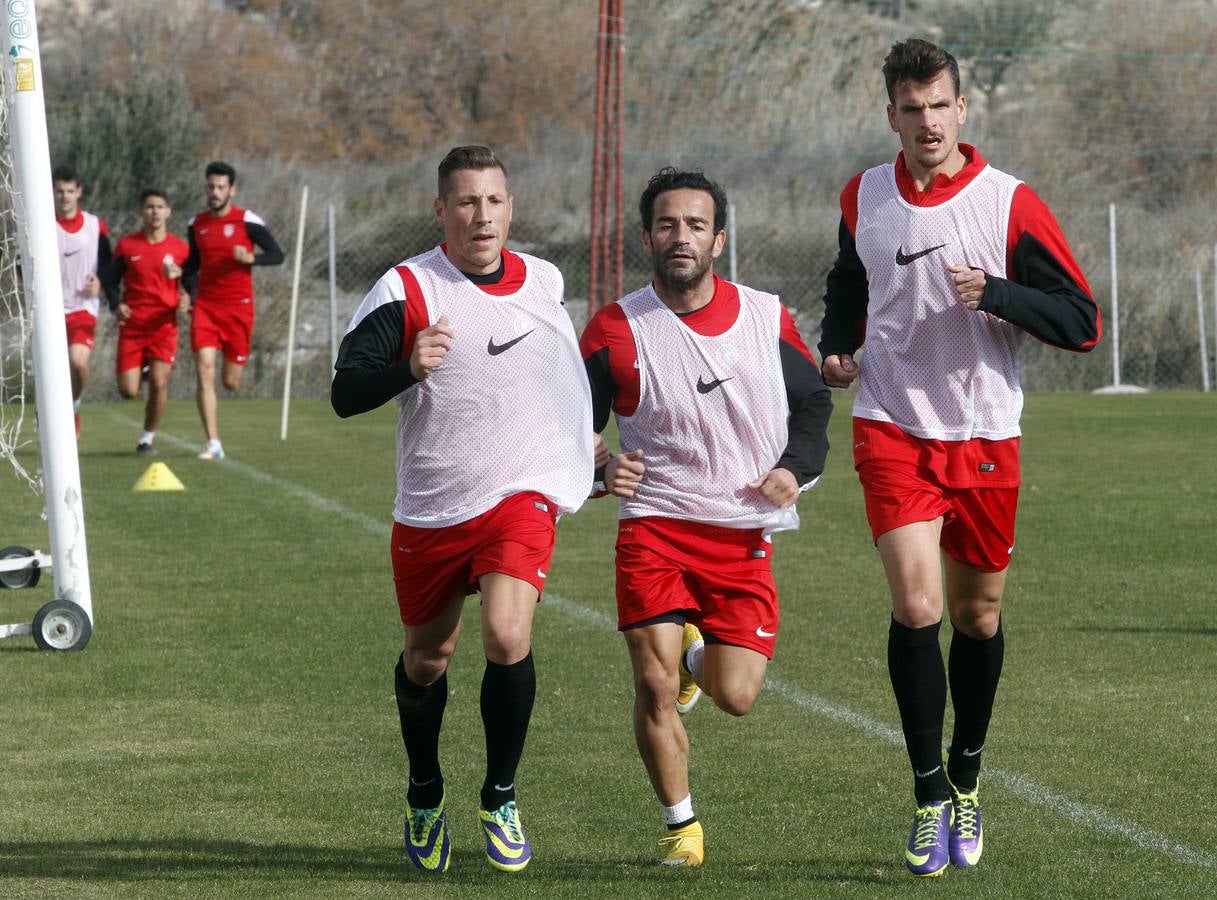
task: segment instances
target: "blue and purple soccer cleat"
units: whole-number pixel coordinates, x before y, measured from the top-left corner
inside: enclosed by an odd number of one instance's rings
[[[915,812],[912,829],[905,853],[905,864],[912,874],[922,877],[934,877],[940,875],[949,863],[949,836],[955,816],[952,801],[944,800],[919,806]]]
[[[527,866],[531,858],[531,847],[522,827],[518,810],[515,801],[508,801],[496,810],[490,811],[482,810],[478,813],[486,841],[486,850],[487,858],[491,866],[502,871],[513,872],[522,870]]]
[[[949,852],[951,865],[961,868],[971,868],[979,863],[983,849],[983,835],[977,785],[971,792],[966,793],[956,790],[954,800],[955,814],[949,837]]]
[[[444,808],[444,802],[442,798],[438,807],[425,809],[412,809],[407,802],[404,840],[407,853],[412,863],[422,871],[443,872],[449,868],[451,845]]]

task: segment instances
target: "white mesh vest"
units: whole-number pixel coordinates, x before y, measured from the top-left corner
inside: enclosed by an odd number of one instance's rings
[[[1018,180],[987,165],[959,194],[936,206],[915,207],[902,200],[896,183],[892,164],[866,170],[859,185],[856,248],[866,270],[869,289],[868,315],[859,389],[852,414],[856,417],[892,422],[911,435],[940,440],[999,439],[1017,436],[1023,402],[1017,354],[1026,336],[1020,329],[986,313],[969,310],[957,299],[948,266],[960,262],[1005,279],[1010,205]]]
[[[96,316],[99,308],[99,297],[87,294],[86,285],[89,274],[97,273],[100,223],[96,215],[81,211],[84,221],[82,226],[76,233],[70,233],[57,223],[57,231],[64,312],[69,313],[85,310]]]
[[[426,380],[399,395],[397,522],[420,527],[441,527],[471,520],[507,496],[529,490],[541,492],[563,513],[577,510],[591,492],[594,464],[590,389],[570,318],[561,302],[564,288],[561,273],[549,262],[519,253],[527,271],[523,285],[512,295],[496,296],[483,292],[449,262],[440,247],[406,261],[421,287],[431,325],[446,314],[456,335],[452,349]]]
[[[635,497],[620,502],[620,518],[661,516],[737,528],[761,528],[768,532],[799,527],[795,508],[776,508],[747,484],[771,470],[786,448],[788,407],[779,351],[780,302],[777,297],[737,285],[741,308],[736,322],[723,334],[711,337],[694,332],[663,304],[650,285],[619,300],[631,328],[637,350],[640,384],[639,404],[633,416],[616,416],[623,451],[641,449],[646,469]]]

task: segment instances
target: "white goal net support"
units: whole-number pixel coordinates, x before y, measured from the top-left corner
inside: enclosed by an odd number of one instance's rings
[[[56,650],[82,647],[92,630],[93,613],[85,535],[83,501],[74,423],[54,209],[42,73],[34,0],[0,0],[0,87],[0,188],[0,247],[4,257],[0,269],[0,453],[18,473],[43,494],[51,547],[50,562],[54,583],[54,599],[39,611],[32,626],[39,645]],[[19,587],[26,573],[33,578],[49,560],[30,551],[26,558],[0,558],[0,584]],[[20,461],[36,430],[39,461],[33,473]],[[0,637],[31,632],[25,624],[0,627]],[[0,530],[12,524],[7,517],[0,520]]]
[[[20,275],[21,250],[16,213],[18,201],[12,156],[9,145],[9,111],[12,95],[11,72],[9,66],[0,66],[0,214],[0,458],[10,464],[17,476],[39,493],[42,489],[40,474],[27,468],[18,454],[35,443],[36,437],[27,414],[33,403],[33,379],[30,320],[22,294]]]

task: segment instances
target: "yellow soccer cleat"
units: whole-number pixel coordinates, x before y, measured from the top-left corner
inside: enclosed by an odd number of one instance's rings
[[[690,867],[702,865],[704,858],[704,842],[702,826],[697,820],[671,832],[659,842],[666,854],[661,864],[667,866],[685,866]]]
[[[704,643],[701,633],[697,627],[687,621],[683,628],[680,658],[678,666],[679,676],[679,691],[676,703],[677,712],[682,715],[687,714],[696,705],[702,694],[701,688],[697,684],[692,673],[686,666],[686,657],[690,648]]]

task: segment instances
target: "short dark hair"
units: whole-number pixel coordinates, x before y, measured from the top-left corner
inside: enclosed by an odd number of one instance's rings
[[[508,177],[506,168],[490,147],[478,145],[467,145],[452,148],[440,162],[438,169],[437,189],[439,198],[445,197],[450,186],[451,177],[454,172],[462,170],[470,170],[479,171],[496,168],[503,172],[504,178]]]
[[[642,194],[639,204],[639,210],[644,230],[649,233],[652,229],[655,199],[663,192],[678,189],[690,189],[704,191],[710,195],[714,203],[714,233],[724,230],[726,222],[727,198],[723,188],[705,176],[701,170],[683,171],[669,166],[662,169],[650,179]]]
[[[76,170],[71,165],[60,165],[53,168],[52,173],[52,182],[75,182],[79,187],[82,183]]]
[[[212,161],[205,167],[205,179],[214,175],[227,176],[230,186],[236,184],[236,171],[234,167],[227,163],[222,161]]]
[[[950,74],[955,97],[960,96],[960,75],[957,61],[951,53],[928,41],[915,38],[894,44],[884,62],[883,70],[889,101],[894,103],[896,87],[903,82],[927,83],[935,80],[944,69]]]
[[[167,196],[164,191],[156,188],[148,188],[141,192],[139,200],[139,206],[142,207],[150,197],[158,197],[165,201],[167,206],[171,205]]]

